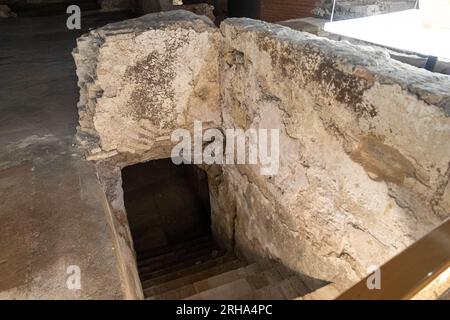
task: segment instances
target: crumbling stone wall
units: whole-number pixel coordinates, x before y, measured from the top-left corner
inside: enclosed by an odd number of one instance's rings
[[[222,111],[225,127],[277,128],[281,130],[280,150],[281,158],[279,174],[271,178],[261,177],[257,168],[249,166],[224,166],[224,189],[233,194],[234,202],[228,202],[223,213],[231,216],[233,234],[239,251],[280,260],[290,267],[316,277],[347,285],[365,275],[369,266],[381,264],[425,234],[450,215],[450,154],[449,141],[450,132],[449,77],[436,75],[389,59],[385,52],[342,42],[336,42],[277,26],[249,20],[228,19],[221,27],[223,37],[221,73]]]
[[[167,142],[172,131],[177,128],[190,128],[194,120],[199,120],[213,127],[220,125],[217,47],[218,31],[209,19],[184,11],[170,11],[108,25],[83,36],[78,41],[77,48],[74,52],[80,89],[79,113],[80,117],[79,137],[90,137],[82,139],[93,158],[107,158],[113,155],[128,153],[132,155],[139,161],[157,158],[156,151],[146,159],[142,159],[142,152],[161,149],[160,153],[168,152]]]
[[[386,13],[410,9],[414,8],[416,0],[353,0],[349,1],[343,0],[337,0],[336,2],[334,18],[338,20],[341,19],[346,19],[363,17]],[[322,18],[330,18],[332,11],[332,6],[333,0],[318,0],[315,7],[312,12],[313,15]]]
[[[276,176],[261,176],[258,166],[232,165],[206,167],[210,185],[213,227],[216,238],[251,259],[270,258],[311,276],[335,282],[342,289],[364,276],[369,266],[381,264],[428,232],[450,215],[450,110],[449,77],[434,74],[391,60],[384,51],[334,41],[295,31],[288,28],[247,19],[229,19],[222,24],[220,32],[207,20],[186,12],[166,12],[107,26],[82,37],[74,54],[81,91],[79,141],[87,150],[88,158],[98,162],[100,177],[109,195],[116,233],[122,242],[124,272],[133,273],[132,252],[120,190],[120,168],[126,165],[170,156],[172,145],[168,137],[174,128],[192,128],[193,120],[201,120],[209,127],[280,129],[280,170]],[[138,292],[135,273],[128,280]]]
[[[191,129],[194,120],[202,120],[205,126],[218,127],[221,121],[220,114],[218,78],[218,29],[206,18],[184,11],[170,11],[170,12],[147,15],[139,18],[111,24],[86,34],[79,39],[73,54],[77,66],[78,84],[80,88],[78,142],[86,152],[88,159],[98,161],[98,176],[104,187],[108,199],[111,224],[115,235],[118,258],[128,298],[143,298],[135,263],[132,240],[128,226],[121,185],[121,168],[131,164],[169,157],[173,146],[170,140],[170,133],[177,128]]]

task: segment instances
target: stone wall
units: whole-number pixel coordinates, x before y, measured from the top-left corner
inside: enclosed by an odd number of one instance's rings
[[[228,62],[221,65],[222,110],[225,127],[278,128],[282,131],[280,145],[281,161],[279,174],[271,178],[260,177],[258,169],[248,166],[224,167],[224,188],[233,192],[235,212],[230,211],[231,203],[223,212],[234,216],[226,221],[233,221],[235,240],[241,251],[280,260],[292,268],[316,277],[347,285],[363,276],[370,265],[379,265],[425,234],[450,215],[450,188],[448,184],[450,172],[450,122],[449,77],[436,75],[389,59],[384,51],[332,41],[274,25],[248,20],[229,19],[220,27],[224,38],[222,53]]]
[[[161,157],[155,154],[167,153],[171,132],[177,128],[190,128],[194,120],[199,120],[213,127],[219,126],[220,122],[217,49],[218,30],[209,19],[184,11],[164,12],[109,25],[94,31],[78,39],[77,48],[74,52],[80,89],[79,113],[80,117],[79,137],[90,137],[82,141],[89,144],[88,149],[93,157],[98,158],[127,153],[136,157],[137,162]],[[142,152],[147,152],[150,156],[142,158]]]
[[[220,127],[220,114],[218,78],[218,30],[209,19],[185,11],[170,11],[165,13],[151,14],[138,18],[108,25],[84,35],[78,39],[73,55],[77,66],[78,84],[80,88],[78,142],[86,152],[88,159],[97,161],[98,175],[108,199],[110,218],[112,222],[118,256],[127,298],[143,298],[136,267],[131,235],[128,226],[123,197],[121,170],[125,166],[155,159],[169,158],[173,144],[170,140],[170,133],[177,128],[191,129],[194,119],[202,120],[206,126]]]
[[[213,228],[217,239],[250,259],[270,258],[311,276],[334,282],[341,290],[365,275],[369,266],[381,264],[428,232],[450,215],[450,112],[449,77],[430,73],[392,60],[384,51],[329,40],[279,26],[248,19],[227,19],[218,32],[207,19],[185,12],[176,11],[143,17],[107,26],[82,37],[74,54],[81,91],[79,142],[87,151],[89,159],[98,161],[100,177],[107,191],[118,236],[122,242],[124,273],[133,274],[132,252],[120,188],[120,168],[126,165],[170,156],[170,133],[175,128],[192,128],[193,120],[202,120],[207,127],[223,128],[260,128],[280,130],[280,170],[276,176],[261,176],[258,166],[232,165],[204,167],[209,176]],[[129,276],[129,284],[136,280],[135,275]]]
[[[416,0],[353,0],[349,1],[341,0],[342,1],[337,0],[336,2],[334,19],[344,19],[357,18],[362,17],[410,9],[414,7]],[[330,19],[333,0],[318,0],[315,7],[312,12],[314,16]]]

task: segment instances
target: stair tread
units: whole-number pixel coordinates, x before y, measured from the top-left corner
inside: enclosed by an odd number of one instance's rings
[[[236,279],[237,274],[232,274],[224,275],[223,278],[217,277],[211,281],[211,288],[205,287],[199,287],[198,290],[207,289],[194,294],[186,299],[222,299],[226,300],[231,299],[238,299],[244,296],[249,295],[253,292],[267,286],[274,285],[285,279],[285,275],[276,268],[269,268],[269,266],[254,264],[250,266],[254,268],[254,270],[248,273],[242,272],[241,277]],[[225,281],[229,279],[229,283]]]
[[[277,284],[273,284],[256,290],[248,295],[241,297],[242,300],[287,300],[294,299],[307,294],[311,292],[311,291],[305,283],[302,276],[292,276],[282,281]]]
[[[209,277],[204,277],[203,279],[196,281],[192,281],[184,285],[162,293],[155,295],[155,298],[164,300],[167,299],[183,299],[196,294],[209,290],[246,277],[262,269],[263,267],[255,268],[255,264],[247,266],[243,266],[229,270],[224,270],[220,273]]]
[[[139,272],[139,275],[142,281],[146,281],[164,274],[172,273],[173,272],[180,271],[194,265],[203,263],[204,262],[226,254],[226,251],[207,251],[201,255],[197,255],[189,256],[188,259],[180,260],[171,264],[165,267],[156,270]]]
[[[237,299],[242,296],[248,295],[254,290],[249,282],[244,278],[237,280],[223,285],[185,298],[185,300],[233,300]]]
[[[185,286],[194,284],[201,281],[229,271],[238,269],[244,266],[244,262],[236,259],[222,264],[216,265],[201,271],[168,281],[161,284],[155,285],[144,289],[144,294],[147,296],[155,296],[162,295],[169,292],[179,289]]]
[[[194,246],[207,243],[209,244],[213,243],[211,238],[208,234],[208,236],[204,236],[200,237],[181,243],[173,245],[169,245],[162,247],[153,249],[146,251],[141,252],[137,252],[137,257],[138,264],[145,260],[161,256],[165,254],[186,250]]]
[[[249,276],[255,273],[255,272],[262,271],[264,267],[260,265],[255,263],[255,264],[250,265],[239,268],[240,269],[231,270],[215,276],[213,276],[207,279],[193,283],[193,285],[197,292],[202,292],[221,285]],[[258,269],[255,267],[261,267]]]
[[[282,291],[279,287],[280,286],[268,286],[255,291],[249,294],[239,298],[241,300],[284,300],[286,299]]]
[[[196,264],[169,272],[166,272],[148,279],[142,281],[143,288],[147,288],[166,282],[189,275],[193,273],[201,271],[212,267],[217,265],[236,260],[235,254],[224,254],[214,258],[212,258],[201,263]]]
[[[192,249],[192,251],[181,253],[175,256],[162,257],[158,259],[151,260],[147,260],[145,264],[138,264],[138,269],[140,274],[143,274],[158,270],[162,270],[172,266],[180,261],[190,261],[193,259],[195,260],[196,257],[201,257],[205,255],[211,254],[214,252],[220,252],[214,249],[211,245],[206,245],[198,247]]]

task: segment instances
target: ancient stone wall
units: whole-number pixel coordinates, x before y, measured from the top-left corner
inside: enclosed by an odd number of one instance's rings
[[[133,247],[123,200],[121,169],[125,166],[154,159],[169,158],[173,144],[170,140],[170,133],[177,128],[191,129],[194,119],[202,120],[205,126],[220,127],[220,114],[218,78],[218,29],[206,18],[184,11],[172,11],[164,13],[150,15],[109,25],[91,32],[78,39],[77,47],[73,54],[77,66],[78,84],[80,88],[78,141],[87,154],[88,159],[98,161],[98,176],[105,189],[109,204],[110,219],[116,239],[115,244],[128,298],[141,298],[142,294],[135,264]]]
[[[450,215],[450,112],[449,77],[430,73],[390,59],[384,51],[329,40],[275,25],[248,19],[230,19],[221,24],[221,33],[208,21],[191,13],[175,11],[147,16],[107,26],[82,37],[74,54],[81,91],[79,142],[87,151],[89,159],[98,161],[100,176],[109,196],[116,233],[122,241],[124,271],[133,274],[132,253],[120,191],[120,168],[126,165],[170,156],[170,133],[177,128],[192,128],[194,119],[202,121],[206,127],[280,129],[280,170],[275,176],[261,176],[258,166],[242,165],[209,166],[205,168],[209,176],[213,226],[216,238],[251,259],[268,258],[277,260],[289,267],[314,277],[332,281],[341,289],[364,276],[369,266],[383,263],[432,229]]]
[[[127,153],[136,156],[137,161],[154,159],[170,150],[167,146],[172,130],[179,128],[191,128],[194,120],[199,120],[213,127],[219,126],[220,122],[217,49],[218,31],[209,19],[184,11],[170,11],[112,24],[92,32],[78,39],[78,46],[74,53],[81,92],[79,106],[80,122],[79,137],[90,136],[82,141],[89,144],[88,148],[91,156],[98,158]],[[142,159],[142,153],[148,153],[150,158]]]
[[[235,215],[227,220],[234,223],[233,232],[237,246],[244,252],[281,260],[290,267],[316,277],[347,285],[367,273],[369,265],[379,265],[431,230],[450,214],[450,188],[448,184],[450,173],[450,110],[449,77],[436,75],[389,59],[384,51],[332,41],[274,25],[248,20],[229,19],[220,27],[223,35],[221,75],[223,127],[276,128],[281,130],[280,147],[281,161],[279,174],[270,178],[261,176],[258,169],[250,166],[224,166],[224,189],[233,194],[235,211],[230,211],[230,202],[223,214]]]
[[[352,1],[344,0],[337,0],[335,7],[334,18],[338,20],[341,19],[346,19],[363,17],[380,14],[403,10],[412,9],[415,5],[416,0],[350,0]],[[315,7],[312,12],[314,16],[325,18],[330,18],[332,9],[333,0],[318,0]]]

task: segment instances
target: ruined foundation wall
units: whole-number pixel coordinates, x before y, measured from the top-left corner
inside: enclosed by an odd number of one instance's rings
[[[167,147],[172,131],[179,128],[191,129],[194,120],[199,120],[212,127],[220,126],[217,48],[218,30],[209,19],[184,11],[171,11],[164,13],[152,14],[118,23],[111,24],[85,35],[79,39],[73,55],[76,63],[80,89],[79,115],[81,120],[77,136],[94,159],[105,158],[121,154],[130,155],[126,162],[131,163],[160,158],[170,154],[171,146]]]
[[[258,166],[223,166],[224,213],[229,215],[223,222],[233,223],[222,228],[234,235],[237,247],[251,256],[264,256],[279,260],[293,269],[346,286],[365,275],[369,266],[381,264],[428,232],[450,215],[450,141],[450,78],[434,74],[391,60],[384,51],[332,41],[278,26],[246,19],[229,19],[220,27],[224,38],[221,48],[221,86],[224,127],[281,129],[280,148],[281,160],[279,173],[272,177],[260,176]]]
[[[173,144],[170,140],[170,135],[174,129],[181,128],[191,129],[194,120],[202,120],[205,126],[220,127],[218,73],[218,30],[209,19],[188,12],[172,11],[165,13],[147,15],[139,18],[116,23],[94,30],[78,39],[73,55],[77,66],[78,84],[80,88],[78,142],[85,151],[89,160],[97,161],[98,175],[108,199],[111,225],[115,238],[115,245],[127,298],[143,298],[135,261],[134,251],[123,200],[121,169],[126,166],[146,161],[170,157]]]
[[[414,0],[342,0],[338,0],[335,5],[334,18],[338,20],[341,19],[346,19],[357,18],[405,10],[414,8],[416,1]],[[333,4],[333,0],[317,0],[315,7],[312,11],[313,16],[329,19],[331,16]]]
[[[249,128],[280,129],[280,170],[276,176],[262,176],[257,166],[231,165],[204,167],[209,177],[213,230],[217,239],[230,248],[235,248],[251,259],[262,257],[278,260],[289,267],[314,277],[332,281],[344,288],[365,275],[369,266],[381,264],[429,231],[450,215],[449,159],[450,115],[449,77],[434,74],[391,60],[384,51],[332,41],[279,26],[247,19],[229,19],[221,25],[221,32],[208,20],[187,12],[174,11],[150,15],[101,28],[81,37],[74,55],[81,89],[79,142],[87,151],[88,159],[97,161],[100,178],[108,196],[123,274],[129,290],[137,298],[140,291],[121,192],[120,169],[125,166],[150,160],[171,157],[170,133],[177,128],[192,128],[194,119],[202,121],[205,128]]]

